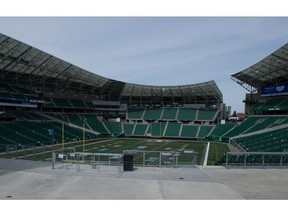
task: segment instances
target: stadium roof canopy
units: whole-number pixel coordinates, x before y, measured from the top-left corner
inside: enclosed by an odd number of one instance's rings
[[[73,94],[94,96],[95,99],[111,101],[121,101],[130,104],[157,103],[161,104],[176,103],[186,104],[193,103],[199,103],[214,104],[223,102],[222,94],[214,81],[210,81],[196,84],[176,86],[153,86],[128,83],[107,78],[98,75],[78,67],[72,64],[62,60],[52,55],[0,33],[0,82],[11,85],[15,85],[26,88],[46,94],[50,93],[55,94]]]
[[[233,80],[252,93],[259,91],[261,87],[278,84],[288,83],[288,43],[280,48],[257,63],[251,66],[246,69],[232,75],[231,74]]]

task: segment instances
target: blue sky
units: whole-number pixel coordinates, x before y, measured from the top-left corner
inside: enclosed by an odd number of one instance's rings
[[[2,33],[33,46],[89,71],[105,77],[132,83],[152,85],[177,85],[192,84],[211,80],[215,80],[223,95],[225,104],[232,106],[232,111],[243,112],[244,108],[243,100],[247,91],[230,79],[231,75],[252,65],[273,52],[288,42],[288,17],[44,17],[0,17],[0,28]]]

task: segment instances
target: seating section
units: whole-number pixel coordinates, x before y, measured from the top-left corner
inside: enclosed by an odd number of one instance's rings
[[[124,128],[124,131],[125,135],[129,135],[128,136],[133,134],[134,129],[135,125],[136,124],[125,124],[127,123],[123,124]]]
[[[244,134],[246,134],[265,129],[277,126],[284,124],[286,124],[288,120],[288,117],[286,116],[250,116],[243,122],[239,125],[235,126],[232,130],[228,131],[227,133],[222,136],[224,137],[228,137],[228,138]]]
[[[77,114],[62,114],[62,115],[64,118],[65,119],[69,122],[70,122],[79,126],[82,127],[84,123],[84,119],[81,119],[79,115]]]
[[[86,125],[93,130],[102,134],[109,134],[108,130],[105,127],[103,123],[99,121],[96,115],[90,114],[85,114],[84,116],[83,114],[84,120],[85,123],[86,121]]]
[[[204,125],[201,125],[203,126],[200,126],[199,132],[197,136],[199,138],[205,138],[213,128],[215,126],[206,125],[208,126]]]
[[[193,109],[183,108],[179,108],[178,117],[177,119],[180,121],[194,121],[196,118],[197,110]]]
[[[88,108],[93,109],[94,107],[93,103],[90,101],[84,101],[84,102]]]
[[[135,127],[134,134],[132,135],[141,136],[145,136],[145,133],[147,129],[148,125],[149,124],[136,124]]]
[[[214,126],[214,127],[208,135],[210,136],[208,137],[219,137],[224,136],[222,135],[226,133],[234,127],[236,126],[233,124],[218,124]]]
[[[180,130],[181,128],[181,124],[176,122],[169,122],[167,125],[166,131],[164,136],[167,137],[179,137]]]
[[[198,111],[197,120],[200,121],[210,121],[215,119],[216,117],[217,110],[203,110],[199,109]]]
[[[127,117],[127,119],[142,119],[143,114],[144,112],[144,108],[128,108]]]
[[[98,132],[102,135],[116,136],[125,134],[127,136],[141,136],[145,137],[166,138],[202,139],[211,140],[224,141],[231,138],[244,149],[247,151],[260,151],[271,152],[288,150],[288,136],[287,129],[274,129],[278,126],[287,127],[283,124],[288,124],[288,115],[252,115],[240,124],[213,124],[219,113],[218,109],[200,109],[181,107],[150,108],[138,107],[128,108],[126,115],[126,121],[121,109],[121,121],[128,123],[115,122],[116,117],[119,117],[117,110],[107,110],[103,112],[103,119],[109,118],[109,121],[100,121],[97,115],[85,109],[94,108],[92,101],[85,101],[80,99],[56,98],[44,98],[45,102],[43,110],[51,112],[42,114],[37,112],[11,111],[7,113],[1,111],[0,120],[0,143],[11,144],[30,144],[51,143],[51,138],[47,131],[52,128],[56,131],[54,135],[56,142],[61,142],[62,138],[62,122],[70,123],[81,128],[77,129],[65,126],[65,141],[78,140],[83,137],[82,127]],[[274,98],[262,104],[258,103],[254,108],[258,106],[261,109],[269,109],[288,106],[288,98]],[[29,95],[34,96],[30,91],[24,92],[11,87],[5,87],[5,91],[0,86],[0,95],[8,95],[16,97]],[[273,132],[262,132],[272,127]],[[87,137],[94,135],[87,133]],[[54,113],[55,109],[59,113]],[[245,134],[245,138],[240,136]],[[114,117],[111,113],[115,113]]]
[[[216,119],[217,115],[217,109],[209,110],[200,109],[186,108],[128,108],[128,110],[127,119],[132,120],[137,120],[156,121],[160,120],[169,121],[176,121],[187,122],[200,121],[202,122],[213,121]]]
[[[7,100],[22,100],[24,99],[25,101],[30,100],[35,100],[42,101],[42,98],[39,97],[37,93],[34,92],[27,89],[22,88],[15,86],[6,85],[5,83],[0,83],[0,99],[4,99],[11,98]]]
[[[246,134],[249,133],[257,131],[263,130],[267,128],[269,128],[271,127],[280,125],[286,118],[287,121],[287,118],[280,117],[274,116],[276,117],[271,116],[269,117],[267,117],[262,121],[257,122],[254,127],[250,128],[249,130],[245,131]]]
[[[161,122],[154,122],[150,124],[148,130],[151,135],[152,136],[159,137],[163,136],[164,131],[166,124],[167,123]]]
[[[68,99],[62,98],[53,98],[52,101],[53,99],[55,106],[56,104],[56,107],[68,108],[72,108],[72,105]]]
[[[146,120],[157,120],[161,118],[162,110],[163,109],[158,109],[160,108],[156,109],[150,108],[145,110],[143,119]]]
[[[176,118],[178,111],[178,109],[176,108],[164,108],[163,111],[162,118],[160,119],[165,120],[174,120],[178,118]]]
[[[280,110],[288,110],[288,98],[286,97],[279,97],[281,98],[276,97],[278,98],[274,98],[267,100],[269,101],[263,102],[259,102],[252,107],[251,106],[251,110],[256,111],[263,111]]]
[[[256,152],[260,151],[263,152],[280,152],[287,151],[288,149],[288,128],[284,128],[282,129],[281,129],[265,133],[258,134],[240,138],[235,139],[234,141],[247,151]]]
[[[39,121],[48,120],[48,118],[44,117],[41,115],[35,112],[22,112],[16,111],[18,112],[11,112],[2,114],[4,118],[5,117],[8,117],[15,120],[19,121],[24,120],[24,121],[26,120],[30,121],[32,120]]]
[[[77,99],[70,99],[69,98],[70,102],[74,108],[87,108],[87,107],[83,100]]]
[[[199,126],[193,125],[183,125],[181,135],[181,137],[188,138],[193,138],[197,137]]]
[[[56,105],[52,99],[53,98],[49,98],[45,97],[43,98],[44,100],[44,106],[47,107],[56,107]]]
[[[54,139],[56,144],[62,142],[62,125],[56,122],[42,123],[36,122],[20,121],[22,122],[4,123],[0,123],[0,144],[11,144],[34,145],[47,144],[51,144],[51,138],[49,134],[49,129],[54,129]],[[67,141],[80,140],[82,137],[82,132],[81,130],[65,126],[64,129],[64,136],[65,142]],[[86,134],[90,137],[95,136],[88,133]]]
[[[92,101],[85,101],[81,99],[76,99],[56,98],[52,98],[44,97],[44,106],[47,107],[67,108],[87,109],[94,109],[94,105],[93,105]]]
[[[45,113],[45,115],[52,117],[54,119],[56,119],[64,121],[70,121],[66,118],[65,120],[65,118],[62,114],[56,113]]]
[[[111,134],[115,135],[119,135],[123,133],[122,129],[121,124],[120,122],[104,122],[104,123],[106,127],[109,131]]]

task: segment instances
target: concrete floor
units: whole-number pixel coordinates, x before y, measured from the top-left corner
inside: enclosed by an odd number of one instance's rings
[[[33,199],[42,200],[145,200],[242,200],[246,199],[255,200],[270,199],[283,200],[288,199],[288,169],[227,169],[223,167],[205,166],[170,168],[136,167],[134,171],[126,172],[119,172],[123,167],[117,167],[101,166],[100,168],[94,169],[87,165],[81,165],[80,172],[76,172],[76,165],[66,166],[59,164],[53,170],[50,162],[39,162],[22,160],[4,159],[0,159],[0,200],[29,200]]]

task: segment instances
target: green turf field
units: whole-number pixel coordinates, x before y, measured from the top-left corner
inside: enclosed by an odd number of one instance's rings
[[[132,150],[134,158],[134,165],[142,165],[144,160],[148,164],[159,163],[159,156],[163,160],[162,165],[171,163],[176,158],[171,158],[168,153],[179,153],[178,160],[178,164],[191,164],[193,159],[191,152],[198,152],[197,157],[197,164],[202,165],[204,161],[204,158],[207,146],[207,141],[199,141],[168,140],[146,139],[122,138],[113,138],[108,139],[101,139],[84,141],[54,145],[54,150],[58,149],[72,147],[77,152],[104,153],[122,153],[127,150]],[[12,158],[16,158],[40,160],[50,160],[52,153],[52,145],[47,146],[30,148],[21,148],[16,151],[12,147],[8,155],[2,153],[2,156]],[[207,165],[214,165],[217,160],[220,159],[224,152],[228,152],[228,147],[224,144],[211,143],[210,145],[208,161]],[[164,152],[164,153],[160,155],[159,151]],[[146,151],[145,155],[143,155],[143,151]]]
[[[221,159],[224,153],[229,152],[229,149],[226,144],[222,143],[212,143],[210,144],[208,160],[207,165],[215,165],[216,162]]]

